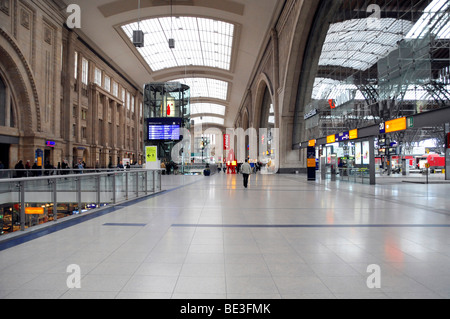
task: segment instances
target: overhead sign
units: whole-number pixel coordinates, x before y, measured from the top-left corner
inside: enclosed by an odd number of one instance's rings
[[[336,135],[331,135],[327,136],[327,144],[333,143],[336,142]]]
[[[350,130],[349,133],[349,138],[350,140],[355,139],[359,138],[358,137],[358,130],[356,129],[352,130]]]
[[[408,117],[407,120],[407,127],[409,128],[413,128],[414,126],[414,118],[412,117]]]
[[[349,132],[345,132],[337,134],[335,136],[336,141],[340,141],[338,142],[349,140]]]
[[[336,108],[336,104],[334,100],[333,99],[329,99],[328,101],[331,109],[332,109]]]
[[[407,127],[406,122],[406,117],[402,117],[404,118],[393,119],[395,120],[387,121],[385,124],[385,129],[386,133],[388,133],[397,131],[406,130]]]
[[[384,123],[380,123],[380,125],[379,130],[380,134],[389,133],[404,130],[406,130],[407,126],[406,116],[401,118],[396,119],[388,121]]]
[[[313,147],[315,147],[316,141],[317,140],[310,140],[309,139],[308,146]]]
[[[310,118],[318,114],[318,113],[317,109],[312,109],[312,110],[305,114],[304,117],[305,120]]]
[[[56,144],[55,141],[46,141],[46,146],[51,147],[55,147]]]

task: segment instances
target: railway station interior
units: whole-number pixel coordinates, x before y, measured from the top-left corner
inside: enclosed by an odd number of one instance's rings
[[[167,300],[238,299],[450,299],[450,0],[0,0],[0,299],[163,299]]]

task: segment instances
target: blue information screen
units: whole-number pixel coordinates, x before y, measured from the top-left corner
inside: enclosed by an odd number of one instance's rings
[[[176,118],[160,118],[156,119],[148,119],[148,140],[180,140],[180,133],[181,121]]]

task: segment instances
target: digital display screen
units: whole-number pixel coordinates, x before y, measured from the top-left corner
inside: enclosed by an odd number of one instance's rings
[[[181,118],[153,118],[151,119],[147,119],[148,129],[148,140],[179,140],[180,138]]]

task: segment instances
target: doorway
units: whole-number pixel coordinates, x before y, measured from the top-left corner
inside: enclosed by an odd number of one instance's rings
[[[4,169],[8,169],[9,167],[10,148],[10,144],[1,144],[0,142],[0,160],[4,167]]]

